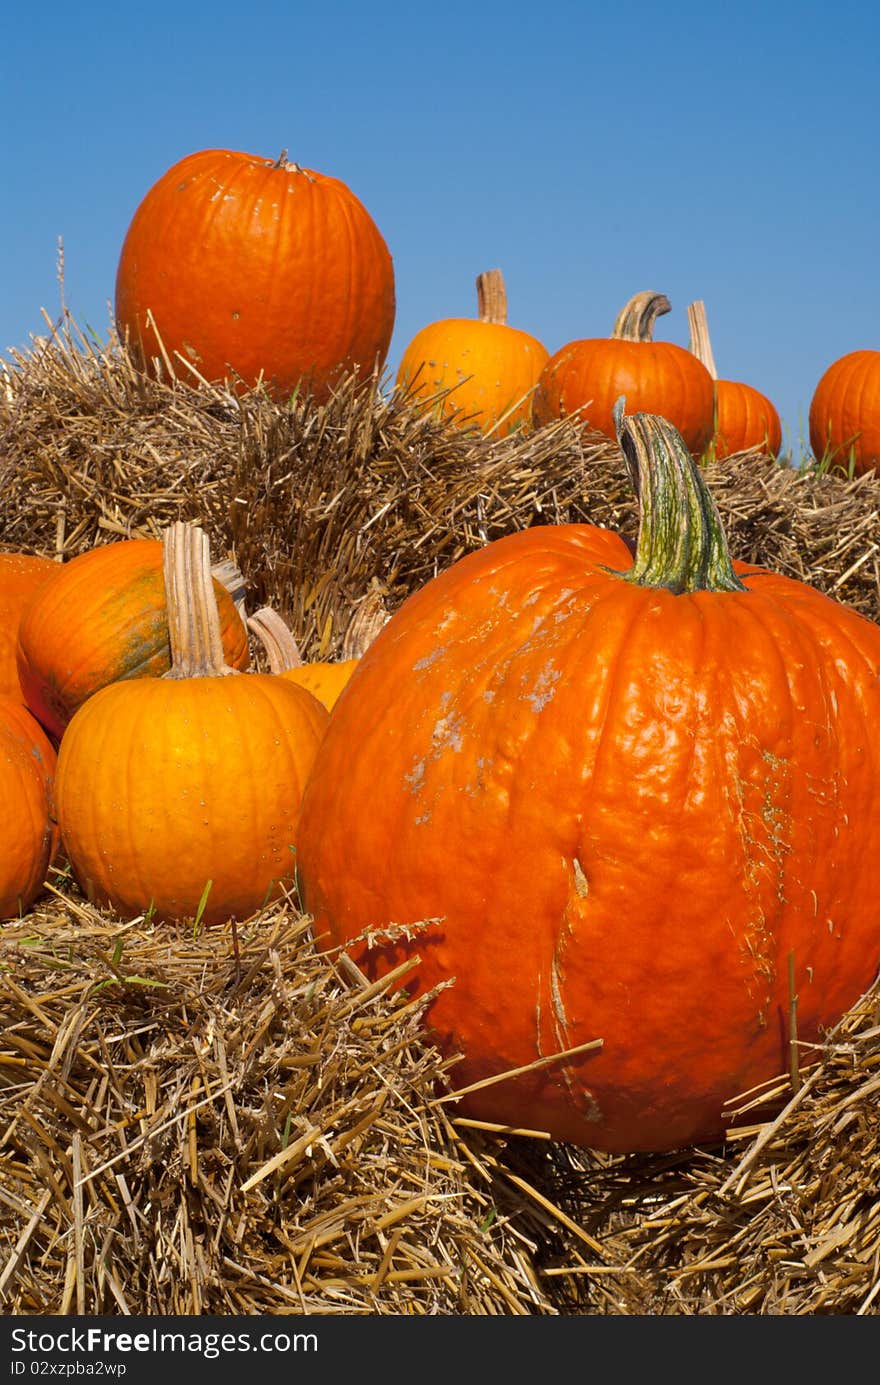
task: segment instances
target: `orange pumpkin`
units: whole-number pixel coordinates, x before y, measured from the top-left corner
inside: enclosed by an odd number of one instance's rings
[[[710,340],[703,300],[697,300],[688,306],[690,333],[690,350],[705,366],[715,382],[715,430],[710,446],[712,456],[720,459],[737,452],[758,448],[770,456],[777,457],[782,443],[781,423],[777,410],[769,398],[755,387],[745,383],[718,377]]]
[[[109,683],[148,675],[159,676],[171,667],[161,539],[129,539],[90,549],[61,566],[28,606],[19,626],[17,648],[18,674],[24,700],[52,737],[59,738],[74,712],[87,698]],[[247,669],[250,659],[246,627],[228,590],[215,580],[215,591],[220,608],[224,648],[229,665]]]
[[[387,613],[379,594],[374,588],[359,604],[345,633],[341,659],[334,660],[303,661],[298,645],[289,627],[279,613],[270,607],[262,607],[246,620],[248,627],[259,639],[266,657],[270,672],[308,690],[331,712],[365,650],[387,618]]]
[[[43,585],[59,571],[59,565],[53,560],[42,556],[19,552],[0,553],[0,696],[10,696],[19,701],[23,700],[19,681],[16,658],[17,637],[22,611]]]
[[[141,366],[158,365],[190,379],[187,364],[204,380],[219,381],[233,377],[250,386],[261,380],[276,394],[286,395],[301,384],[323,400],[343,374],[357,367],[367,373],[384,364],[394,324],[395,298],[392,260],[383,237],[364,206],[345,183],[281,157],[275,160],[221,148],[192,153],[172,166],[148,191],[135,213],[124,240],[116,276],[115,307],[118,330]]]
[[[40,892],[49,867],[57,852],[58,834],[52,815],[52,788],[56,765],[56,751],[38,723],[18,700],[0,695],[0,798],[4,804],[3,826],[0,836],[0,921],[14,918],[28,910]]]
[[[457,426],[506,433],[531,423],[533,391],[550,353],[535,337],[508,324],[506,291],[501,270],[493,269],[477,277],[478,318],[445,318],[421,328],[403,352],[396,378],[397,386],[415,398],[428,402],[441,417],[453,419]]]
[[[450,1070],[463,1115],[548,1132],[557,1139],[612,1152],[664,1150],[723,1138],[729,1101],[788,1071],[789,957],[793,957],[799,1041],[814,1045],[871,984],[880,964],[880,814],[870,811],[880,778],[880,627],[801,581],[732,560],[704,475],[677,431],[662,417],[617,414],[621,444],[639,496],[641,517],[635,559],[617,533],[589,525],[536,526],[497,540],[458,561],[403,602],[366,651],[328,725],[303,798],[299,840],[299,889],[321,947],[347,946],[370,977],[418,956],[406,986],[419,994],[452,980],[427,1003],[428,1032],[447,1052],[464,1055]],[[371,948],[356,940],[363,930],[379,930]]]
[[[880,471],[880,350],[866,349],[851,352],[834,361],[821,376],[812,397],[809,414],[810,443],[815,459],[836,468],[851,469],[855,475]]]
[[[68,724],[59,750],[55,797],[60,832],[76,877],[89,899],[130,918],[151,908],[157,921],[199,917],[206,925],[250,916],[292,884],[302,789],[329,714],[310,693],[270,674],[242,673],[226,664],[204,533],[195,526],[171,525],[165,545],[172,668],[162,677],[142,677],[109,684],[84,702]]]
[[[610,338],[589,338],[568,343],[551,356],[541,373],[534,401],[535,424],[544,425],[560,417],[572,416],[613,440],[615,433],[612,412],[617,397],[624,396],[631,410],[663,415],[679,430],[693,456],[704,454],[714,430],[714,381],[705,366],[688,350],[675,344],[652,340],[655,318],[670,311],[671,305],[665,295],[644,291],[631,298],[618,315]]]

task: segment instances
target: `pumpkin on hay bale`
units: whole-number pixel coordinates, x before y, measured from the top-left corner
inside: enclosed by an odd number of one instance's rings
[[[392,258],[377,225],[353,191],[342,180],[302,166],[283,153],[275,160],[226,148],[192,152],[169,168],[144,194],[125,235],[116,272],[115,305],[117,326],[142,369],[173,374],[190,371],[195,380],[232,381],[234,388],[250,387],[262,380],[281,400],[306,383],[315,396],[326,398],[338,380],[357,368],[367,375],[384,364],[395,321],[395,291]]]
[[[456,977],[426,1012],[431,1034],[442,1048],[461,1053],[462,1109],[477,1118],[549,1131],[557,1139],[613,1152],[661,1151],[723,1139],[725,1102],[785,1070],[790,985],[797,989],[800,1042],[814,1045],[866,989],[880,968],[880,820],[872,807],[880,793],[880,627],[805,584],[732,559],[710,490],[677,429],[657,415],[624,413],[619,400],[614,417],[641,511],[635,557],[616,533],[593,525],[542,525],[500,539],[449,567],[400,606],[367,650],[319,744],[302,802],[296,867],[302,904],[315,918],[317,944],[351,945],[368,975],[381,975],[408,955],[409,943],[385,935],[386,927],[435,918],[434,932],[417,940],[421,985]]]
[[[835,1032],[806,1078],[796,1069],[731,1106],[732,1130],[718,1147],[626,1155],[595,1153],[533,1133],[489,1129],[460,1112],[455,1071],[425,1040],[422,1001],[371,986],[342,954],[320,957],[294,901],[281,900],[238,928],[238,950],[228,929],[128,924],[91,906],[61,865],[27,914],[0,931],[0,1092],[7,1250],[0,1253],[0,1288],[7,1311],[640,1314],[879,1311],[875,1267],[880,1245],[873,1195],[880,1169],[871,1093],[878,997],[872,989]],[[351,616],[372,586],[391,613],[428,578],[494,538],[544,522],[587,522],[634,534],[636,505],[617,445],[562,419],[523,438],[484,440],[424,417],[373,384],[344,380],[325,404],[303,397],[284,409],[258,389],[247,394],[150,379],[135,368],[112,335],[103,346],[66,319],[51,338],[13,357],[0,403],[3,438],[0,547],[63,559],[120,538],[158,537],[176,518],[204,525],[215,556],[233,558],[244,575],[248,610],[269,604],[283,614],[305,659],[339,658]],[[812,584],[874,620],[880,619],[880,565],[875,547],[880,480],[801,470],[746,453],[713,463],[711,489],[736,555]],[[786,1088],[799,1100],[775,1125],[760,1098],[785,1102]]]

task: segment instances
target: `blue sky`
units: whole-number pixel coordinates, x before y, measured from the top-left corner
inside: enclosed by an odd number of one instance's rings
[[[66,303],[79,323],[106,333],[121,242],[139,200],[167,167],[195,149],[222,147],[273,157],[286,148],[293,160],[347,182],[376,220],[394,258],[398,313],[387,366],[393,371],[408,340],[430,320],[475,314],[475,275],[496,265],[505,272],[511,324],[536,335],[551,352],[573,339],[608,335],[622,303],[643,288],[667,294],[673,310],[657,322],[655,338],[687,345],[687,302],[704,298],[719,376],[751,382],[772,398],[782,417],[786,444],[799,451],[814,387],[827,365],[850,349],[880,346],[880,273],[877,268],[880,8],[876,3],[756,3],[538,2],[352,3],[180,3],[61,5],[14,6],[4,21],[0,58],[3,185],[0,225],[0,349],[24,345],[58,311],[57,244],[64,239]]]

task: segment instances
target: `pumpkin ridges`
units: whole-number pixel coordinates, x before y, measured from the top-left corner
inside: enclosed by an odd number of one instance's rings
[[[420,404],[459,426],[478,428],[487,434],[531,425],[532,399],[541,369],[550,354],[538,339],[508,323],[506,291],[500,269],[486,271],[477,277],[477,317],[469,319],[456,317],[440,319],[420,329],[403,350],[396,377],[396,387]]]
[[[850,748],[870,744],[873,732],[866,705],[853,692],[854,679],[843,671],[859,668],[861,677],[880,664],[880,655],[869,623],[827,597],[802,598],[798,584],[782,575],[759,572],[752,575],[749,589],[765,597],[779,591],[785,596],[785,605],[763,603],[760,621],[746,603],[737,611],[740,620],[752,619],[743,646],[762,638],[769,657],[779,658],[780,648],[793,651],[787,665],[788,697],[783,697],[781,678],[768,706],[778,710],[781,737],[787,725],[791,742],[806,742],[805,753],[832,767],[824,776],[818,773],[810,787],[811,811],[788,815],[793,838],[788,855],[820,862],[835,859],[841,824],[827,809],[839,795],[837,764],[848,764],[846,792],[849,803],[876,801],[876,768]],[[787,907],[777,928],[777,1006],[784,1011],[786,958],[792,949],[800,976],[806,949],[821,987],[808,976],[798,988],[798,1024],[801,1041],[816,1042],[833,1014],[841,1014],[854,1002],[850,981],[872,936],[853,929],[843,934],[828,925],[837,918],[864,915],[864,904],[880,887],[880,872],[875,861],[866,870],[834,870],[831,889],[823,895],[826,911],[819,913],[819,896],[810,888],[810,879],[787,869],[777,892]],[[814,717],[803,727],[804,707],[834,708],[846,705],[846,717]],[[774,774],[797,777],[798,755],[793,752],[785,761],[768,759]],[[817,645],[828,651],[826,660],[815,658]]]
[[[303,706],[316,701],[300,689],[284,686],[272,702],[278,734],[253,736],[236,700],[231,709],[221,688],[240,679],[209,680],[182,705],[164,679],[140,679],[137,708],[124,741],[113,728],[119,713],[121,684],[110,685],[84,704],[64,734],[55,792],[66,845],[81,884],[90,899],[131,918],[155,901],[155,919],[193,916],[208,877],[214,884],[202,921],[208,925],[251,915],[280,890],[254,884],[266,860],[272,863],[271,878],[292,885],[295,861],[278,837],[278,820],[282,814],[293,843],[307,766],[288,752],[287,740],[303,733]],[[179,744],[191,743],[193,725],[219,726],[225,743],[234,735],[239,772],[228,785],[228,803],[221,812],[216,800],[207,799],[197,761],[187,762],[171,742],[176,732]],[[144,782],[163,787],[152,794],[144,811]],[[166,728],[166,744],[156,747],[155,725]],[[292,708],[283,699],[299,692],[304,700]],[[255,716],[256,689],[251,687],[248,711]],[[106,804],[126,805],[118,814],[107,815]],[[241,674],[249,684],[271,675]],[[107,878],[107,861],[116,863],[113,875]]]
[[[160,350],[145,318],[150,309],[173,367],[176,351],[192,362],[209,381],[234,376],[251,386],[260,377],[274,393],[289,393],[301,380],[319,400],[327,398],[337,378],[356,365],[366,374],[384,365],[395,315],[393,267],[387,245],[366,209],[342,181],[282,159],[273,162],[237,151],[205,149],[180,160],[153,185],[136,210],[123,244],[116,279],[116,315],[121,337],[129,336],[133,356],[144,369]],[[355,283],[360,297],[351,301]],[[356,241],[349,233],[357,223]]]
[[[851,446],[855,475],[880,469],[880,352],[868,349],[847,353],[827,367],[814,390],[809,413],[809,430],[811,447],[818,462],[825,459],[826,450],[830,452],[830,466],[848,468]]]
[[[16,660],[16,649],[18,629],[24,610],[40,589],[54,574],[58,566],[54,560],[43,556],[20,552],[0,552],[0,696],[9,696],[23,702]]]
[[[48,822],[46,799],[28,765],[26,751],[0,728],[0,780],[4,801],[13,808],[11,822],[6,826],[0,868],[0,921],[14,918],[26,912],[36,896],[49,864]]]
[[[0,920],[16,917],[27,910],[37,897],[50,866],[57,854],[59,840],[51,815],[52,791],[56,762],[55,751],[37,722],[17,699],[2,696],[0,700],[0,794],[4,807],[4,825],[0,843]]]
[[[75,875],[90,899],[130,918],[153,905],[156,919],[192,917],[200,912],[207,883],[212,887],[200,917],[206,925],[252,914],[293,882],[295,841],[303,786],[328,715],[315,697],[272,676],[239,672],[225,663],[215,585],[212,580],[206,535],[195,526],[171,525],[164,544],[164,569],[173,660],[166,675],[113,682],[87,698],[72,717],[61,742],[55,788],[58,819]]]
[[[94,691],[112,681],[164,673],[170,663],[162,565],[162,546],[159,540],[133,538],[93,548],[64,563],[29,605],[20,624],[17,640],[17,669],[24,699],[52,736],[60,737],[74,710]],[[218,580],[214,589],[223,613],[223,637],[228,659],[237,667],[248,667],[249,657],[246,628],[227,589]]]
[[[794,951],[801,1041],[808,1044],[866,989],[878,967],[875,900],[880,890],[880,750],[854,706],[880,716],[880,629],[844,608],[837,642],[834,601],[793,580],[734,562],[747,591],[672,591],[625,581],[621,539],[581,526],[553,526],[508,536],[455,563],[401,606],[363,657],[356,693],[331,719],[302,802],[299,884],[319,942],[348,945],[363,927],[439,919],[414,939],[354,954],[371,975],[416,952],[422,961],[407,989],[456,980],[430,1004],[428,1026],[450,1050],[466,1054],[451,1074],[460,1087],[578,1043],[602,1039],[602,1051],[473,1093],[458,1108],[477,1118],[547,1130],[553,1137],[615,1152],[667,1148],[722,1138],[725,1101],[785,1070],[789,951]],[[846,932],[846,943],[828,932],[826,915]]]
[[[718,379],[716,387],[717,413],[715,441],[715,456],[720,460],[736,452],[759,446],[769,456],[778,456],[782,443],[781,423],[774,405],[767,395],[748,384]]]
[[[625,396],[628,411],[666,415],[682,433],[691,453],[702,455],[711,437],[714,415],[714,382],[703,364],[689,352],[672,342],[655,342],[652,335],[655,318],[670,309],[666,296],[647,291],[634,295],[619,312],[611,335],[606,338],[584,338],[565,344],[544,364],[535,394],[533,412],[537,427],[567,415],[614,439],[612,409],[617,397]]]

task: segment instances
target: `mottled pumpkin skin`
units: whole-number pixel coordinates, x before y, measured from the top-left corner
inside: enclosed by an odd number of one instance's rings
[[[616,400],[624,395],[628,411],[663,415],[679,429],[689,450],[695,457],[704,453],[712,437],[714,426],[714,382],[708,370],[692,353],[674,343],[603,338],[591,338],[568,343],[551,356],[542,370],[534,400],[534,421],[539,427],[561,417],[573,417],[614,440],[615,436],[612,409]]]
[[[292,885],[302,791],[329,714],[314,696],[270,673],[184,678],[146,678],[110,685],[85,702],[70,722],[60,746],[55,788],[56,811],[62,838],[79,883],[89,899],[130,919],[152,907],[155,920],[195,918],[208,880],[212,882],[202,920],[206,925],[247,918]]]
[[[344,944],[364,929],[440,920],[410,941],[354,951],[371,976],[414,954],[422,958],[413,991],[455,977],[428,1009],[430,1032],[444,1048],[466,1056],[450,1073],[458,1088],[597,1038],[603,1049],[473,1093],[455,1107],[475,1117],[548,1131],[554,1138],[613,1152],[668,1149],[718,1139],[726,1128],[723,1104],[787,1069],[788,954],[794,952],[799,1038],[814,1042],[871,984],[880,962],[880,737],[880,628],[802,583],[735,563],[748,591],[683,593],[634,585],[615,576],[633,563],[628,545],[610,531],[574,525],[529,529],[467,556],[408,599],[368,648],[327,728],[304,796],[299,841],[299,886],[322,947]]]
[[[56,751],[37,722],[19,700],[0,695],[0,800],[3,804],[2,828],[0,832],[0,921],[14,918],[27,911],[38,895],[58,848],[59,839],[52,815],[52,788],[56,765]]]
[[[880,470],[880,351],[867,349],[850,352],[832,363],[822,375],[813,394],[809,415],[810,445],[817,461],[829,459],[833,467],[849,468],[851,456],[854,474]]]
[[[439,415],[453,420],[459,427],[506,433],[531,425],[534,390],[549,354],[543,344],[528,333],[504,323],[487,322],[478,319],[448,318],[422,328],[403,351],[395,382],[418,398],[429,398],[444,390],[450,390],[437,404]]]
[[[720,459],[750,448],[759,447],[770,456],[778,456],[782,443],[781,423],[777,410],[768,397],[754,387],[742,382],[718,379],[716,383],[716,423],[713,447],[715,458]]]
[[[19,625],[16,658],[23,699],[50,734],[59,740],[72,715],[88,697],[111,682],[151,675],[160,677],[171,666],[161,540],[134,539],[103,545],[83,553],[61,566],[29,605]],[[247,631],[228,591],[215,579],[214,588],[220,614],[226,660],[230,666],[245,670],[250,662]]]
[[[0,696],[10,696],[19,701],[23,700],[18,674],[16,655],[18,630],[23,610],[45,583],[59,571],[59,565],[47,557],[16,552],[0,554]]]
[[[198,151],[175,163],[150,189],[136,210],[124,240],[116,277],[115,308],[118,328],[141,366],[163,353],[147,315],[150,311],[177,374],[189,379],[186,366],[172,359],[176,351],[206,379],[220,382],[233,373],[249,387],[261,378],[275,394],[288,394],[301,382],[323,400],[339,377],[356,366],[366,373],[385,362],[395,318],[394,273],[389,249],[367,209],[342,181],[292,163],[224,149]]]

